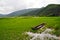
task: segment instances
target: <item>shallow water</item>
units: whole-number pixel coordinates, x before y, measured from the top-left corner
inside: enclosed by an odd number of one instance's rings
[[[44,32],[40,33],[38,33],[26,32],[27,34],[28,35],[33,38],[29,39],[31,40],[60,40],[60,38],[55,35],[50,35],[52,34],[48,33],[52,31],[52,29],[46,29]]]

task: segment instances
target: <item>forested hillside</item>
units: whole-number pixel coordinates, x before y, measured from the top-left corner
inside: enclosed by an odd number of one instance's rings
[[[34,10],[30,12],[23,14],[23,16],[60,16],[60,4],[51,4],[47,6],[36,10]]]

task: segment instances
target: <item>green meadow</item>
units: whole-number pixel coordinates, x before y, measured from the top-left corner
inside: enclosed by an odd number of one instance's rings
[[[42,29],[42,30],[48,28],[54,29],[54,31],[52,33],[58,36],[60,36],[60,17],[16,17],[14,18],[0,18],[0,40],[29,40],[30,36],[29,38],[27,34],[26,36],[24,33],[30,31],[32,31],[34,30],[31,30],[31,28],[36,26],[42,23],[46,23],[45,27]],[[38,30],[39,31],[35,31],[36,32],[41,32],[41,30]]]

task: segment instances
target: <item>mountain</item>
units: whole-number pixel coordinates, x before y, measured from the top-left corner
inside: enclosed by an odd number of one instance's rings
[[[60,4],[51,4],[47,6],[41,11],[42,12],[36,13],[40,16],[60,16]]]
[[[24,14],[21,16],[60,16],[60,4],[49,4],[48,6],[38,9],[34,11],[34,10]]]
[[[25,9],[13,12],[5,16],[13,17],[14,16],[18,16],[29,12],[35,10],[39,9],[37,8],[33,8],[29,9]]]
[[[42,8],[40,8],[36,10],[31,11],[21,15],[19,16],[38,16],[37,13],[42,12],[40,11],[44,9],[44,7]]]
[[[37,8],[25,9],[13,12],[7,15],[4,15],[0,14],[0,17],[15,17],[19,16],[17,17],[22,16],[60,16],[60,4],[48,4],[50,5],[45,6],[47,7]]]
[[[3,17],[5,15],[1,14],[0,13],[0,17]]]

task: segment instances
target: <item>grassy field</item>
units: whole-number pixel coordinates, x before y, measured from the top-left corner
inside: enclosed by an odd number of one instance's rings
[[[53,28],[54,30],[53,34],[57,34],[55,35],[60,36],[60,17],[19,17],[15,18],[0,18],[0,40],[29,40],[29,36],[27,39],[27,35],[24,35],[25,32],[30,31],[31,31],[31,28],[36,26],[42,23],[46,23],[45,29],[46,28]]]

